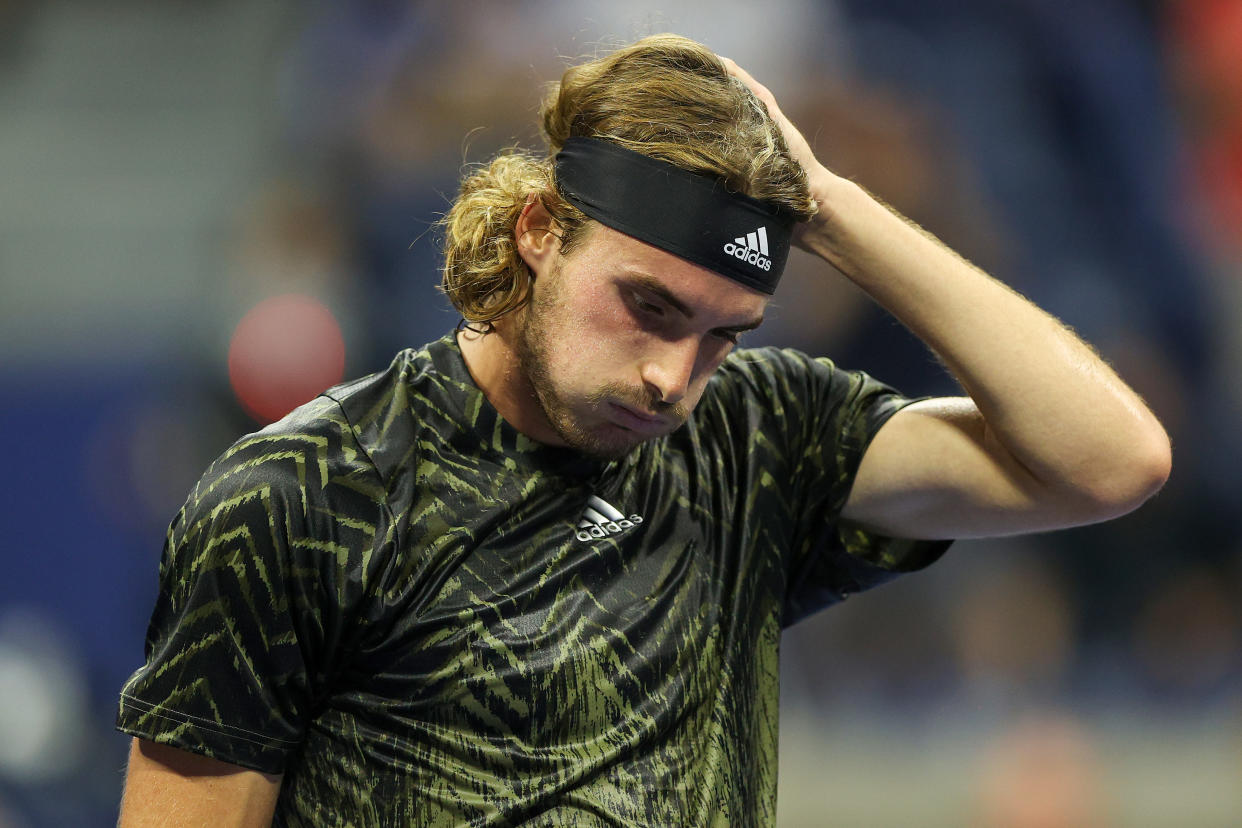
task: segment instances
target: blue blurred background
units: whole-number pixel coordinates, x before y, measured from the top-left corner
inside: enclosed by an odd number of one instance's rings
[[[120,683],[139,665],[165,526],[205,464],[240,434],[328,382],[381,368],[396,350],[442,335],[457,319],[438,292],[436,218],[451,200],[461,168],[515,142],[539,147],[535,119],[543,84],[597,47],[668,29],[689,35],[738,60],[769,86],[827,161],[1074,326],[1153,404],[1175,439],[1175,476],[1140,512],[1106,525],[1014,540],[961,543],[934,569],[855,599],[796,627],[784,639],[781,825],[956,826],[1234,826],[1242,824],[1242,565],[1238,419],[1242,346],[1242,0],[794,0],[790,2],[515,2],[0,0],[0,425],[6,438],[0,595],[0,826],[106,826],[114,823],[127,742],[110,729]],[[758,342],[793,345],[872,372],[913,394],[953,392],[954,386],[919,344],[838,276],[796,257]]]

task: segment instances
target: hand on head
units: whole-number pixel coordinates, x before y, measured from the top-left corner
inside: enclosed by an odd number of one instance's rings
[[[794,159],[800,163],[810,176],[816,168],[821,166],[809,144],[801,133],[782,112],[772,92],[731,59],[723,56],[718,56],[730,75],[739,79],[766,107],[769,115],[778,126]]]
[[[817,159],[808,141],[782,111],[772,92],[731,59],[718,55],[729,74],[742,82],[767,109],[768,114],[779,128],[792,157],[806,172],[811,195],[815,200],[820,212],[808,222],[803,222],[794,228],[793,245],[811,250],[805,239],[808,226],[825,220],[829,217],[828,204],[828,194],[831,190],[831,184],[837,177]]]

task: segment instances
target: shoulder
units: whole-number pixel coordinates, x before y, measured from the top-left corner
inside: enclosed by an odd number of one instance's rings
[[[439,431],[452,430],[459,416],[463,392],[458,379],[439,365],[444,359],[445,340],[439,340],[419,349],[407,349],[399,352],[385,369],[327,390],[322,396],[336,406],[342,429],[348,432],[358,452],[368,460],[387,485],[408,466],[424,429]]]
[[[304,594],[349,583],[360,562],[372,559],[391,522],[385,485],[367,456],[360,451],[338,403],[321,396],[260,431],[243,436],[211,464],[190,493],[169,529],[160,574],[175,604],[191,600],[185,592],[199,589],[202,574],[218,580],[223,572],[240,581],[271,585],[276,580],[319,585]],[[370,580],[364,572],[359,582]]]
[[[731,354],[710,382],[701,405],[704,424],[717,429],[727,422],[755,434],[784,435],[792,452],[807,444],[817,451],[827,440],[863,445],[893,413],[913,401],[862,371],[843,369],[826,357],[813,357],[795,349],[766,347],[738,350]]]
[[[846,385],[864,375],[840,369],[829,358],[813,357],[795,349],[771,347],[736,349],[723,363],[710,382],[705,396],[738,400],[756,400],[765,405],[779,404],[783,399],[805,399],[808,394],[820,393],[834,387]]]
[[[756,394],[766,398],[789,397],[800,399],[812,398],[822,402],[840,403],[861,395],[897,394],[893,388],[863,371],[843,368],[827,357],[813,356],[792,348],[762,347],[735,350],[724,362],[709,386],[718,391]]]
[[[688,432],[705,445],[725,445],[745,455],[756,441],[780,440],[789,427],[798,422],[798,411],[816,383],[825,383],[834,370],[827,360],[816,360],[799,351],[771,347],[737,349],[728,356],[709,381],[703,396],[688,423]]]
[[[336,520],[375,522],[386,501],[386,486],[368,452],[361,446],[345,406],[333,396],[322,395],[295,409],[279,421],[239,438],[208,467],[188,497],[174,528],[191,537],[197,529],[210,529],[214,535],[241,524],[296,531],[295,527],[315,525],[329,516]],[[367,388],[367,379],[338,388]]]
[[[369,464],[358,452],[356,441],[340,406],[331,398],[319,397],[296,409],[280,421],[240,438],[213,462],[197,488],[213,489],[228,485],[231,489],[241,485],[289,486],[307,490],[322,489],[333,479],[365,472]]]

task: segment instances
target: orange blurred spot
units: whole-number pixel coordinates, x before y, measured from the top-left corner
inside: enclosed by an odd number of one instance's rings
[[[292,294],[269,298],[252,308],[239,323],[231,339],[228,357],[230,381],[237,399],[251,416],[265,424],[278,420],[294,408],[308,401],[343,378],[345,354],[344,340],[337,320],[325,305],[307,296]]]

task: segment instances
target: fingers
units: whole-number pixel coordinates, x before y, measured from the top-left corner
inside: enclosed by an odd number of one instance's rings
[[[733,60],[725,56],[717,55],[724,65],[728,73],[742,81],[769,109],[773,116],[779,111],[779,107],[776,103],[775,98],[769,89],[760,83],[744,69]]]
[[[800,145],[806,142],[781,110],[772,92],[731,59],[718,55],[729,74],[739,79],[765,106],[769,115],[778,126],[785,137],[796,157],[802,156]],[[809,154],[809,146],[805,152]],[[798,158],[804,161],[808,159]]]
[[[765,106],[768,114],[782,135],[793,159],[802,166],[807,173],[813,196],[817,204],[825,204],[825,181],[830,181],[834,176],[818,161],[812,148],[803,135],[784,114],[777,103],[773,93],[730,58],[718,55],[728,74],[739,79]]]

